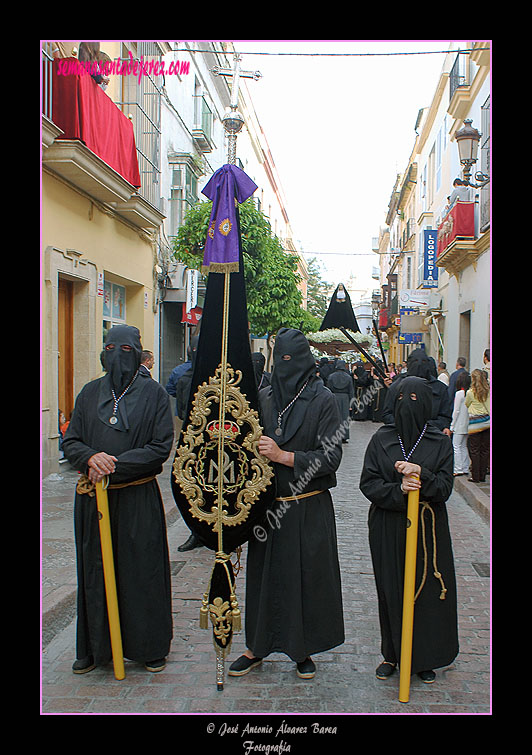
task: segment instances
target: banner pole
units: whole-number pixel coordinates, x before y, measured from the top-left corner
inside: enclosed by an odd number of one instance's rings
[[[404,580],[403,605],[400,666],[399,701],[405,703],[409,701],[413,638],[414,606],[417,546],[419,503],[419,490],[408,492],[406,542]]]

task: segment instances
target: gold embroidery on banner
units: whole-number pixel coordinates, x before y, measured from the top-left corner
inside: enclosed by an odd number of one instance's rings
[[[221,597],[216,597],[213,602],[209,606],[209,612],[213,628],[214,637],[225,647],[232,631],[232,610],[229,601],[223,601]]]
[[[219,229],[220,233],[226,236],[228,235],[232,228],[232,224],[228,218],[225,218],[219,225]]]
[[[215,414],[215,418],[210,420],[213,405],[220,404],[222,381],[222,367],[220,364],[212,377],[198,388],[193,401],[189,422],[184,433],[173,464],[174,477],[188,501],[192,517],[211,524],[214,532],[218,532],[220,527],[237,525],[246,520],[252,505],[271,482],[274,473],[268,460],[258,453],[258,442],[262,434],[258,413],[251,407],[238,387],[242,378],[242,373],[228,365],[226,370],[225,417],[221,423]],[[224,450],[223,463],[219,465],[216,453],[222,435]],[[220,475],[222,475],[222,501],[219,497]],[[220,518],[218,510],[220,502],[222,510]],[[230,495],[234,503],[227,500]],[[239,435],[244,437],[238,442]]]

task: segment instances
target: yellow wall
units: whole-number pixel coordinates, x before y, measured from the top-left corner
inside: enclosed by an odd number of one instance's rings
[[[153,327],[154,317],[152,305],[153,289],[153,251],[148,239],[142,238],[136,230],[108,213],[100,206],[50,175],[43,173],[42,222],[43,249],[50,246],[65,250],[73,249],[82,254],[82,258],[91,262],[106,278],[127,287],[127,323],[140,328],[145,348],[153,349]],[[103,297],[98,297],[96,308],[101,322],[103,307]],[[147,293],[148,307],[144,306],[145,291]]]
[[[100,354],[103,343],[103,296],[99,295],[100,276],[126,287],[126,323],[140,329],[143,347],[153,351],[154,332],[153,285],[154,251],[150,238],[118,218],[109,207],[98,204],[55,176],[42,172],[42,265],[43,269],[42,320],[42,350],[43,470],[45,475],[57,470],[57,447],[58,377],[59,339],[58,283],[61,278],[73,284],[73,386],[75,398],[83,386],[101,373]]]

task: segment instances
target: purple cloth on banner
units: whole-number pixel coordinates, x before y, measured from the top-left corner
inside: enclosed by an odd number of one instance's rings
[[[234,272],[239,270],[239,242],[237,230],[235,197],[239,204],[243,202],[253,194],[257,186],[244,171],[234,165],[226,164],[216,171],[201,192],[213,201],[204,253],[203,270],[217,272]]]

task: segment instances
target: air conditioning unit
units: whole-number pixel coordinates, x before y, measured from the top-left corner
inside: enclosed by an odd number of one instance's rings
[[[169,271],[168,277],[171,282],[171,288],[176,289],[186,289],[186,276],[187,266],[183,263],[177,263],[176,268],[170,272]]]

